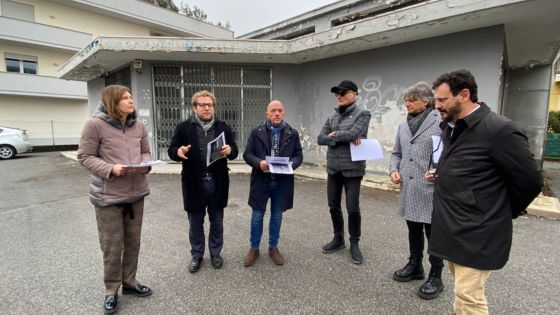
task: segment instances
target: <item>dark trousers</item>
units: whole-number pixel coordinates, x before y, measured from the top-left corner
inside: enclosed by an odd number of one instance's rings
[[[216,205],[216,198],[214,195],[215,187],[215,183],[213,179],[210,180],[203,180],[203,199],[205,203],[205,207],[188,213],[189,227],[189,239],[191,247],[191,254],[193,258],[201,258],[204,256],[205,248],[205,244],[204,221],[206,213],[208,213],[210,228],[208,239],[208,243],[209,251],[212,256],[220,255],[223,245],[223,224],[224,208],[218,207]]]
[[[431,233],[431,224],[409,221],[407,219],[409,245],[410,253],[411,258],[417,257],[421,259],[423,257],[424,245],[424,237],[423,232],[425,232],[426,238],[429,241]],[[443,259],[429,254],[429,261],[433,269],[438,270],[442,270],[443,266]]]
[[[96,213],[97,224],[101,249],[103,253],[104,271],[104,281],[106,289],[106,295],[116,295],[121,284],[127,287],[134,287],[137,283],[136,276],[140,246],[142,221],[143,217],[144,198],[131,204],[124,204],[105,207],[95,207]]]
[[[356,177],[345,177],[339,172],[332,174],[328,174],[327,188],[328,204],[333,224],[333,231],[335,236],[342,240],[344,239],[344,222],[341,205],[342,190],[344,189],[346,201],[346,207],[348,214],[348,228],[350,237],[350,241],[359,241],[361,234],[361,217],[359,203],[360,188],[362,176]]]

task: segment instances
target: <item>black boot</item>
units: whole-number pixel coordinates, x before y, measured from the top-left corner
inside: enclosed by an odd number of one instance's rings
[[[441,274],[442,270],[438,269],[431,268],[429,275],[428,280],[419,288],[418,295],[423,299],[429,300],[437,298],[444,288],[441,278]]]
[[[400,282],[407,282],[416,279],[424,279],[425,276],[422,264],[422,256],[411,256],[408,263],[401,269],[394,272],[393,277],[394,280]]]
[[[363,257],[357,241],[351,241],[350,248],[350,252],[352,260],[352,263],[357,264],[362,264],[363,261]]]
[[[342,215],[341,209],[330,209],[330,212],[333,225],[333,231],[334,235],[333,239],[329,242],[322,246],[322,253],[331,253],[337,250],[341,249],[345,247],[344,236],[344,221]]]
[[[324,245],[322,247],[322,252],[325,253],[331,253],[337,250],[341,249],[345,247],[345,244],[344,239],[342,235],[335,234],[332,240]]]

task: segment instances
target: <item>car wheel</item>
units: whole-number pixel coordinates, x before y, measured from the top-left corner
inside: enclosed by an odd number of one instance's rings
[[[0,159],[10,159],[16,156],[16,152],[15,148],[9,145],[0,145]]]

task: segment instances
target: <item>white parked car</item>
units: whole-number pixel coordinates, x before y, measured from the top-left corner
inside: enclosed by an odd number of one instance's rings
[[[28,152],[32,151],[33,147],[28,140],[28,137],[25,131],[20,129],[4,127],[0,126],[0,159],[9,159],[13,158],[17,154]]]

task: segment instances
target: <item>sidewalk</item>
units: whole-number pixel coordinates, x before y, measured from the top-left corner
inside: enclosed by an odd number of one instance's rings
[[[527,209],[528,214],[532,215],[545,217],[553,219],[560,219],[560,203],[558,198],[554,197],[548,197],[540,194]],[[392,184],[388,176],[373,174],[366,174],[362,183],[363,186],[390,191],[399,191],[399,185]],[[323,167],[304,164],[294,171],[297,176],[327,180],[327,175]],[[181,174],[181,163],[171,161],[167,164],[163,165],[157,165],[153,167],[151,173],[156,174]],[[227,163],[232,174],[250,174],[251,168],[246,164],[239,160]],[[560,174],[560,163],[554,164],[547,162],[544,166],[545,178],[559,178],[555,174]],[[64,156],[77,161],[77,151],[66,151],[60,153]],[[560,193],[560,181],[549,181],[549,184],[553,184],[552,190],[556,193]],[[554,174],[548,176],[547,173]],[[557,188],[556,184],[559,184]]]

